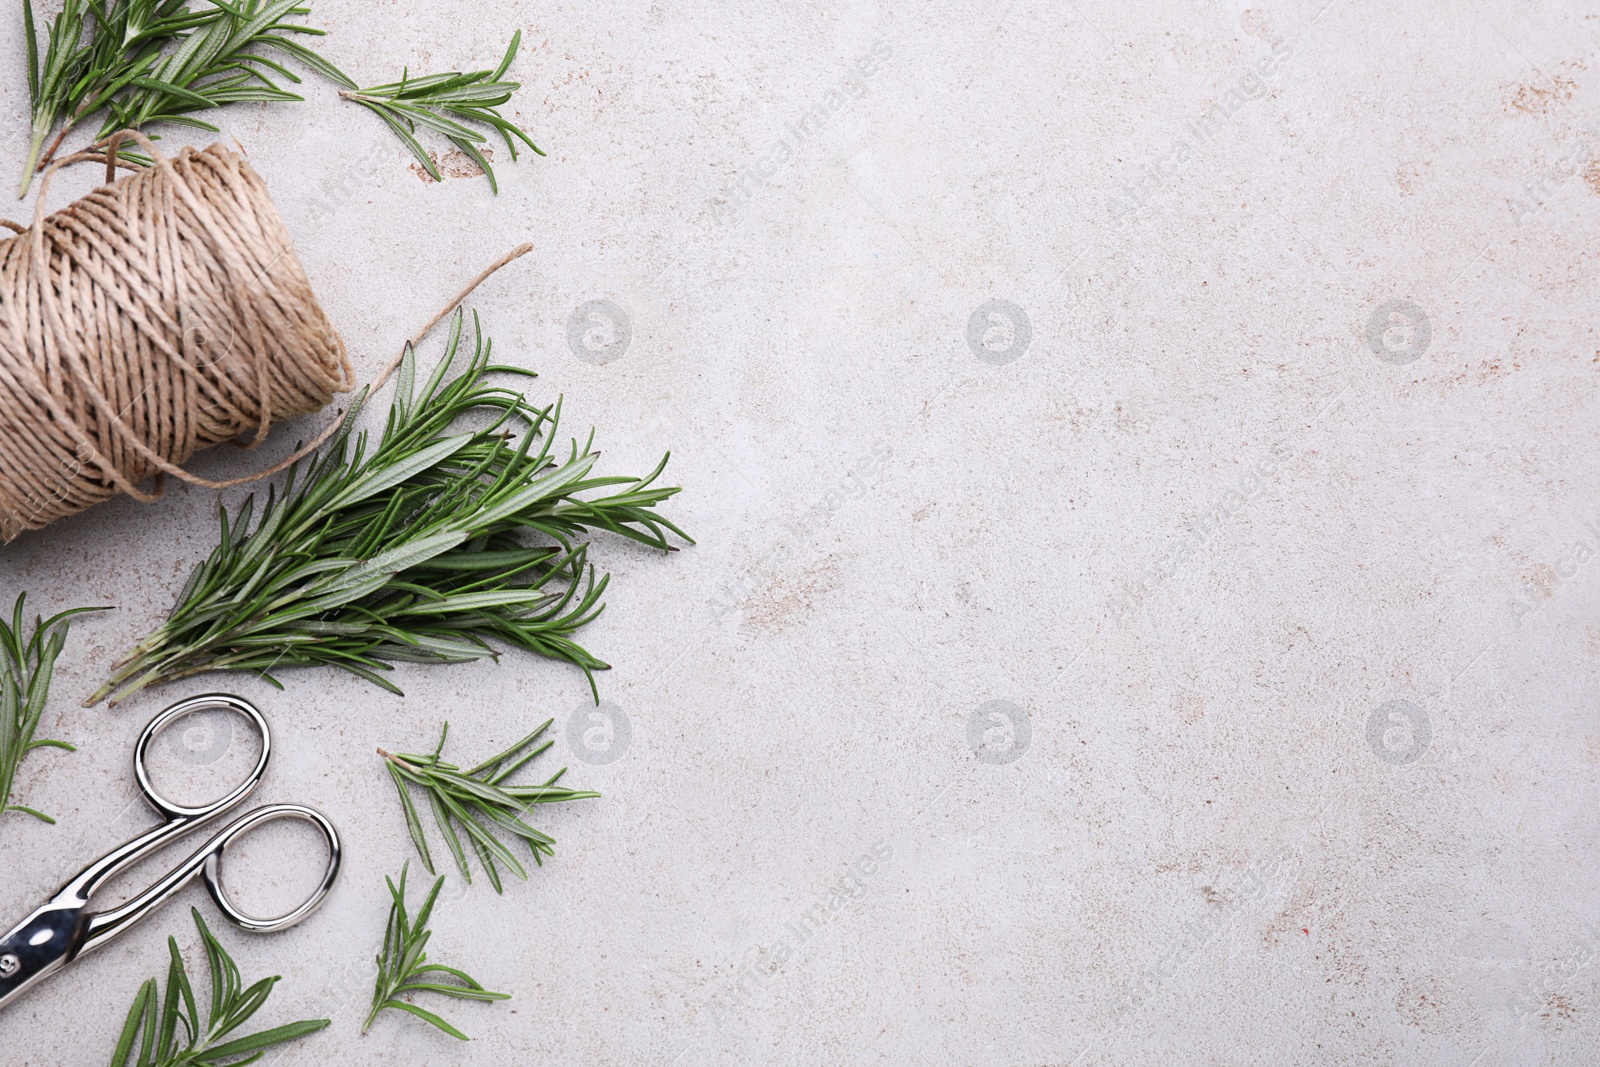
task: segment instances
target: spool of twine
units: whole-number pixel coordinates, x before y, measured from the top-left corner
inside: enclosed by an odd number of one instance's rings
[[[123,492],[147,503],[158,498],[167,474],[202,487],[220,488],[259,478],[286,465],[222,483],[194,476],[181,466],[199,449],[255,431],[244,447],[263,441],[274,421],[318,410],[355,383],[344,343],[320,307],[262,179],[238,154],[217,145],[164,158],[144,136],[118,134],[103,153],[79,153],[54,163],[43,179],[32,227],[0,220],[19,235],[0,242],[0,539],[7,541]],[[50,179],[60,166],[89,161],[107,163],[107,184],[47,218],[43,206]],[[124,135],[138,140],[155,164],[111,183],[117,144]]]

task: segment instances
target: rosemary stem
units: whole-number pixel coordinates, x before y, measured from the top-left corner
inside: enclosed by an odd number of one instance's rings
[[[50,163],[63,142],[68,135],[76,126],[78,121],[77,117],[67,119],[56,137],[38,160],[33,169],[33,173],[37,173]]]
[[[109,704],[114,706],[162,678],[161,669],[158,667],[145,672],[143,676],[123,686],[121,682],[135,672],[130,670],[123,674],[121,679],[110,680],[85,701],[83,706],[88,707],[112,694],[113,690],[119,690]],[[185,671],[167,676],[174,679],[184,677],[199,671]]]
[[[398,756],[387,751],[380,747],[375,751],[386,760],[395,765],[415,773],[421,773],[421,769],[416,767]]]
[[[26,196],[36,170],[44,142],[53,124],[54,116],[41,113],[33,123],[31,141],[18,194],[19,200]]]

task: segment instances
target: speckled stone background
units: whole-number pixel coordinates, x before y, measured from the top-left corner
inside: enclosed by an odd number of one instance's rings
[[[282,936],[221,931],[248,976],[283,974],[262,1020],[331,1016],[332,1029],[284,1050],[274,1063],[645,1064],[1593,1064],[1600,1056],[1600,715],[1600,444],[1595,267],[1600,204],[1600,17],[1592,4],[1510,0],[1158,4],[1081,2],[587,5],[316,0],[326,54],[365,82],[496,59],[513,28],[525,34],[513,113],[550,156],[499,165],[501,195],[449,157],[445,182],[424,183],[377,119],[310,81],[305,105],[238,107],[220,118],[270,184],[308,272],[365,378],[467,278],[519,240],[537,247],[473,299],[504,358],[539,370],[536,397],[565,396],[570,430],[598,426],[607,471],[642,471],[670,447],[675,516],[700,542],[669,559],[609,543],[610,607],[585,640],[612,663],[595,713],[579,672],[518,654],[474,666],[398,669],[403,700],[331,671],[288,673],[282,694],[251,678],[205,677],[144,694],[116,710],[78,708],[116,655],[158,620],[213,537],[217,495],[176,486],[159,506],[114,502],[0,549],[0,595],[26,588],[40,608],[114,604],[73,631],[44,728],[82,747],[32,757],[18,795],[61,821],[0,820],[0,906],[20,914],[79,864],[150,823],[128,769],[137,730],[171,699],[222,687],[260,700],[280,748],[260,799],[315,804],[344,829],[348,865],[324,911]],[[447,717],[460,754],[489,752],[549,716],[571,781],[605,797],[539,813],[559,852],[525,884],[447,890],[431,951],[514,996],[508,1004],[445,1006],[475,1041],[463,1045],[393,1012],[359,1037],[387,900],[383,881],[411,852],[376,746],[423,749]],[[0,1059],[9,1065],[104,1063],[138,982],[163,969],[169,932],[197,957],[187,904],[216,912],[194,887],[153,920],[0,1013]],[[306,837],[284,829],[240,851],[234,874],[244,901],[289,900],[311,877]],[[0,14],[0,160],[19,166],[27,121],[18,9]],[[222,450],[197,469],[241,473],[272,457]]]

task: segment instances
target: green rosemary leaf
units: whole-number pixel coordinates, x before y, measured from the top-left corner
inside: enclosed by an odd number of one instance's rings
[[[418,1006],[407,1002],[392,999],[388,999],[373,1012],[382,1008],[392,1008],[406,1012],[424,1020],[451,1036],[464,1041],[471,1039],[441,1017]]]
[[[232,1061],[238,1065],[259,1058],[260,1050],[308,1035],[329,1026],[327,1018],[290,1023],[228,1041],[220,1040],[247,1022],[263,1006],[279,977],[264,978],[243,990],[238,967],[206,925],[198,910],[191,909],[206,951],[211,993],[207,1022],[203,1023],[176,939],[169,937],[169,966],[166,992],[157,1007],[158,989],[156,978],[145,980],[128,1013],[111,1060],[112,1067],[197,1067],[247,1055],[249,1059]],[[142,1034],[142,1041],[135,1057],[134,1043]]]
[[[435,874],[433,865],[419,817],[399,770],[391,763],[388,768],[400,797],[409,833],[422,858],[423,863],[429,874]]]
[[[173,959],[173,974],[175,978],[174,984],[178,991],[181,999],[182,1006],[186,1012],[186,1032],[191,1038],[202,1031],[197,1003],[191,983],[184,968],[175,939],[169,937],[169,946]]]
[[[547,848],[554,844],[554,839],[543,834],[506,810],[499,808],[491,808],[487,814],[496,822],[516,835],[525,839],[531,847],[531,851],[536,863],[542,865],[541,853],[553,854],[553,849]],[[555,799],[572,799],[565,797]]]
[[[451,984],[428,982],[411,982],[398,988],[397,993],[416,991],[427,991],[440,992],[461,999],[488,1001],[499,999],[496,994]],[[440,966],[429,966],[419,969],[413,973],[440,972],[465,977],[464,973],[456,969]]]
[[[427,663],[464,663],[486,658],[496,658],[496,653],[485,644],[475,643],[471,638],[453,639],[431,636],[414,637],[406,635],[404,643],[388,643],[374,646],[375,654],[381,653],[387,660],[398,662]]]
[[[526,752],[509,767],[500,770],[497,763],[491,771],[491,776],[487,780],[495,786],[552,746],[553,741],[546,741],[543,745]],[[565,768],[561,768],[547,785],[551,784],[565,774]],[[543,787],[508,787],[508,791],[517,788],[545,788]]]
[[[365,1034],[383,1009],[397,1009],[423,1019],[446,1033],[461,1040],[469,1040],[466,1035],[438,1015],[400,998],[418,992],[431,992],[459,999],[489,1001],[509,999],[509,994],[490,991],[461,970],[439,964],[428,964],[425,950],[432,933],[426,928],[445,878],[438,877],[415,919],[408,918],[405,897],[409,863],[403,866],[398,887],[392,878],[386,878],[392,901],[382,950],[377,958],[378,968],[371,1010],[361,1030]],[[460,984],[426,980],[427,975],[444,974],[456,979]]]
[[[56,825],[56,819],[38,810],[28,806],[19,804],[11,804],[4,807],[0,812],[7,811],[15,811],[30,815],[43,822],[50,825]]]
[[[253,77],[265,83],[271,83],[254,68],[258,66],[267,67],[292,82],[298,84],[303,80],[288,68],[264,55],[244,54],[238,57],[237,69],[249,77]],[[281,29],[304,33],[315,32],[303,27],[293,27],[285,26]]]
[[[169,936],[169,965],[167,990],[162,1004],[160,1024],[157,1031],[157,1053],[164,1061],[174,1049],[180,1016],[178,1010],[182,986],[186,980],[181,957],[175,939]],[[198,1031],[198,1022],[190,1026],[185,1019],[186,1029],[192,1038]]]
[[[201,109],[214,108],[220,106],[215,101],[198,93],[192,92],[180,86],[152,77],[136,77],[131,80],[130,84],[151,90],[164,93],[191,103]]]
[[[453,137],[452,142],[480,168],[488,179],[491,186],[491,193],[496,196],[498,192],[498,184],[488,161],[471,141],[460,137]]]
[[[500,64],[490,76],[490,82],[499,82],[509,68],[514,59],[520,44],[521,34],[520,29],[515,31]]]
[[[439,745],[431,756],[379,751],[399,789],[409,828],[425,863],[431,862],[405,783],[421,787],[466,881],[471,882],[471,874],[455,828],[465,833],[497,893],[503,890],[494,860],[504,864],[522,880],[528,878],[527,870],[496,834],[496,827],[527,844],[537,864],[542,865],[542,856],[553,855],[554,840],[522,820],[533,805],[599,797],[599,793],[571,789],[553,784],[566,772],[564,767],[543,786],[504,786],[499,783],[550,747],[551,742],[534,745],[554,721],[549,719],[513,746],[465,771],[440,757],[449,723],[442,729]],[[511,767],[498,769],[509,760]]]
[[[352,85],[340,93],[343,98],[359,104],[376,113],[401,140],[435,181],[442,180],[434,161],[414,135],[419,126],[444,135],[481,168],[495,193],[499,187],[490,163],[477,146],[488,138],[466,123],[488,124],[502,135],[514,161],[517,157],[513,135],[538,155],[545,154],[524,131],[496,111],[521,88],[520,83],[502,81],[520,47],[520,29],[513,36],[499,65],[494,71],[452,72],[412,78],[404,71],[400,81],[361,88]]]
[[[269,87],[245,87],[236,89],[219,89],[211,94],[212,106],[220,106],[228,103],[247,102],[287,102],[303,100],[303,97]]]
[[[473,837],[471,843],[480,863],[487,875],[490,883],[497,894],[503,893],[503,888],[493,854],[480,839]],[[523,872],[523,878],[527,877]]]
[[[395,377],[393,408],[396,416],[403,421],[410,413],[415,386],[415,349],[412,343],[408,340],[403,347],[402,358]],[[452,317],[451,328],[457,325]]]
[[[330,508],[352,505],[393,487],[454,455],[475,440],[476,434],[465,433],[420,450],[411,456],[355,480],[325,505]]]
[[[476,324],[470,345],[463,337],[464,314],[455,313],[442,360],[419,389],[414,370],[401,377],[381,437],[344,428],[309,460],[290,470],[282,486],[270,488],[258,513],[252,496],[235,514],[224,513],[217,546],[191,576],[167,620],[123,658],[91,701],[119,700],[148,686],[214,669],[272,672],[295,666],[333,665],[399,693],[382,675],[395,662],[462,662],[496,655],[496,646],[510,646],[573,663],[589,677],[608,665],[574,641],[575,633],[602,612],[609,579],[590,563],[592,531],[602,530],[667,553],[692,540],[656,509],[679,489],[658,486],[666,458],[646,477],[596,476],[593,439],[564,451],[555,448],[562,403],[536,407],[520,393],[490,381],[501,371],[530,372],[489,363],[491,345]]]
[[[250,1053],[305,1036],[325,1028],[329,1022],[325,1020],[308,1020],[283,1025],[219,1045],[209,1050],[209,1057],[213,1060]]]
[[[31,0],[23,0],[24,31],[26,46],[26,61],[30,102],[36,105],[38,101],[40,76],[38,51],[37,47],[33,11]]]
[[[452,138],[461,138],[469,140],[486,140],[485,135],[435,113],[422,106],[397,102],[389,105],[405,121],[414,126],[421,126]],[[434,99],[431,103],[441,104],[444,102]]]
[[[152,978],[143,983],[127,1015],[124,1027],[115,1048],[111,1062],[116,1067],[128,1063],[134,1042],[143,1031],[144,1043],[136,1063],[143,1064],[149,1060],[152,1046],[153,1031],[148,1022],[150,1015],[150,1007],[156,995],[156,981]]]
[[[463,772],[466,776],[473,777],[484,774],[492,774],[501,763],[525,749],[545,731],[553,720],[548,720],[504,751],[482,762]],[[537,755],[553,742],[548,742],[530,755]],[[498,778],[487,779],[493,784]]]
[[[53,747],[76,751],[68,742],[34,738],[47,698],[55,663],[64,647],[72,616],[100,608],[80,608],[64,611],[46,619],[35,617],[32,631],[24,638],[26,592],[16,599],[10,624],[0,617],[0,812],[17,811],[53,824],[53,818],[31,807],[9,802],[20,765],[29,752],[41,747]]]
[[[273,36],[264,36],[257,39],[259,45],[276,49],[290,55],[307,67],[327,78],[350,89],[356,88],[355,83],[339,69],[315,52],[301,44],[288,38]],[[303,27],[294,27],[295,32],[320,34],[324,31],[309,30]]]
[[[471,551],[453,552],[439,556],[430,562],[431,569],[438,571],[456,571],[471,574],[488,572],[495,573],[507,568],[524,568],[550,559],[559,552],[552,548],[525,548],[499,551]]]
[[[452,827],[449,814],[440,797],[434,792],[430,791],[427,796],[442,836],[455,859],[465,881],[471,883],[471,870],[457,835]]]

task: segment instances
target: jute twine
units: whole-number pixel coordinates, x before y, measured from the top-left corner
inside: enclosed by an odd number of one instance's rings
[[[218,145],[165,158],[142,135],[132,134],[155,164],[114,182],[109,162],[106,185],[47,218],[43,206],[51,175],[61,166],[114,159],[118,134],[103,152],[78,153],[54,163],[44,176],[31,228],[0,220],[19,235],[0,242],[0,539],[7,541],[123,492],[144,502],[157,499],[167,474],[202,487],[221,488],[262,477],[287,464],[230,481],[203,480],[182,467],[197,450],[254,431],[245,448],[261,442],[275,421],[318,410],[355,383],[344,343],[320,307],[262,179],[238,154]],[[151,489],[138,484],[154,475]]]

